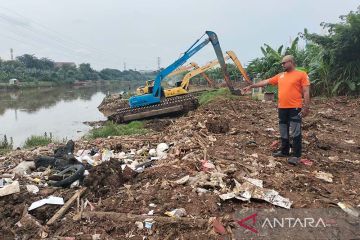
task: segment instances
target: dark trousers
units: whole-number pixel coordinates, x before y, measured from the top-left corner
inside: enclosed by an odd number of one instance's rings
[[[297,157],[301,157],[302,149],[302,145],[301,122],[301,118],[299,114],[301,112],[301,108],[278,108],[279,120],[279,125],[281,140],[281,152],[284,154],[289,154],[290,148],[290,137],[293,140],[292,145],[292,150],[293,156]]]

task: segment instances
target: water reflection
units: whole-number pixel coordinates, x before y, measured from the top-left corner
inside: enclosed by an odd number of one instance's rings
[[[82,123],[85,121],[92,121],[105,120],[105,117],[99,112],[97,108],[106,94],[128,90],[128,86],[120,85],[118,86],[103,86],[70,88],[72,87],[63,87],[32,89],[27,89],[15,91],[4,91],[0,92],[0,139],[5,133],[8,138],[12,137],[14,141],[14,147],[20,146],[24,143],[25,139],[31,135],[40,135],[51,132],[55,138],[62,139],[78,138],[88,131],[89,127]]]

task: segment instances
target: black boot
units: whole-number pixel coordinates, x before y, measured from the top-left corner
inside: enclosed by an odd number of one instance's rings
[[[289,155],[289,153],[284,153],[281,151],[277,151],[279,152],[275,152],[271,155],[273,155],[273,157],[288,157]]]

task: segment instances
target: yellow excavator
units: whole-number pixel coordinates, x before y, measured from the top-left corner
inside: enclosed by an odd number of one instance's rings
[[[178,82],[174,88],[166,89],[164,89],[165,97],[172,97],[185,94],[188,94],[190,79],[202,73],[219,64],[219,60],[213,60],[207,64],[188,73],[184,76],[181,82]],[[252,83],[241,63],[234,52],[232,51],[227,51],[225,55],[224,56],[224,60],[232,59],[232,60],[235,64],[243,76],[246,82],[247,82],[251,84]],[[215,82],[210,79],[208,79],[212,82],[211,86],[216,86]]]
[[[167,77],[171,77],[190,70],[199,68],[198,64],[194,62],[191,63],[185,66],[183,66],[177,69],[168,75]],[[136,90],[136,95],[140,95],[149,93],[150,91],[149,90],[153,87],[154,83],[153,79],[145,82],[145,86],[138,87]],[[211,80],[205,73],[202,73],[202,76],[207,80],[211,87],[213,82]]]
[[[240,61],[237,57],[234,51],[226,51],[226,53],[232,60],[239,70],[243,76],[245,80],[248,84],[252,84],[252,82],[246,71],[243,67]]]
[[[205,78],[208,83],[210,87],[216,88],[217,87],[214,81],[210,78],[209,79],[208,75],[204,72],[199,73],[201,74],[203,78]],[[198,64],[194,62],[192,62],[189,64],[193,66],[195,70],[199,68],[200,68]]]

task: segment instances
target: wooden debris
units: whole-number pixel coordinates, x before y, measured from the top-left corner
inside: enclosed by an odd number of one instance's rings
[[[97,212],[85,211],[81,213],[78,213],[75,217],[74,215],[74,219],[92,218],[103,219],[107,219],[111,220],[115,222],[144,221],[145,219],[152,218],[155,222],[168,224],[169,223],[179,223],[189,225],[196,225],[196,227],[202,227],[209,223],[207,219],[194,218],[186,217],[177,218],[173,217],[154,216],[142,215],[136,215],[127,213],[105,212]]]
[[[46,223],[46,225],[50,225],[52,224],[64,215],[65,213],[70,207],[77,199],[79,197],[86,191],[86,188],[83,188],[79,190],[64,204],[64,205],[60,210],[56,212],[52,218]]]

